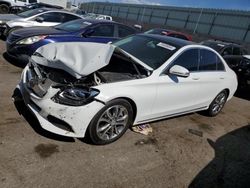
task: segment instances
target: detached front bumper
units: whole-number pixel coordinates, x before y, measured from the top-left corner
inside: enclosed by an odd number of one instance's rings
[[[89,124],[93,118],[100,109],[104,107],[104,104],[100,103],[101,102],[94,101],[86,105],[77,107],[71,106],[62,105],[54,102],[50,99],[58,92],[58,89],[49,88],[49,89],[45,96],[41,98],[35,95],[27,86],[26,80],[26,76],[27,66],[24,70],[21,81],[17,86],[17,88],[20,92],[23,100],[25,104],[29,109],[37,118],[42,128],[48,131],[59,135],[71,137],[76,137],[81,138],[85,136],[85,133]]]

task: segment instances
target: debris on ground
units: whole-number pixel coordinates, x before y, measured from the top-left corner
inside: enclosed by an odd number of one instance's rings
[[[149,125],[151,124],[142,124],[144,125],[140,125],[132,127],[132,130],[137,133],[143,134],[144,135],[148,135],[148,134],[153,132],[153,130],[151,126]]]
[[[188,129],[188,132],[197,136],[202,137],[203,137],[203,132],[198,130],[192,129]]]

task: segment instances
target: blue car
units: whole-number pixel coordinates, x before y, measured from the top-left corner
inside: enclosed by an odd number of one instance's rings
[[[6,41],[7,49],[6,55],[8,56],[7,60],[14,60],[23,65],[27,64],[31,55],[40,47],[47,44],[57,42],[89,42],[106,43],[137,33],[136,29],[116,22],[104,20],[84,19],[80,19],[61,24],[53,27],[40,27],[26,28],[20,29],[15,31],[10,34]]]

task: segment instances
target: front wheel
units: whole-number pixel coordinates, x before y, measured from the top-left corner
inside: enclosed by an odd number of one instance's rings
[[[218,94],[212,102],[209,107],[207,111],[207,114],[212,117],[218,115],[223,108],[227,100],[228,95],[226,91],[224,90]]]
[[[0,7],[0,12],[1,14],[5,14],[9,13],[9,6],[5,4],[1,4]]]
[[[91,140],[94,144],[101,145],[108,144],[113,142],[120,138],[126,131],[131,124],[132,126],[133,116],[133,110],[131,105],[127,100],[121,99],[116,99],[106,104],[106,106],[97,113],[91,122],[88,129],[89,136]]]

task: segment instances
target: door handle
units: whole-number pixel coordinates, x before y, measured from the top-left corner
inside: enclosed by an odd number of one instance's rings
[[[226,79],[224,77],[220,77],[221,80]]]

